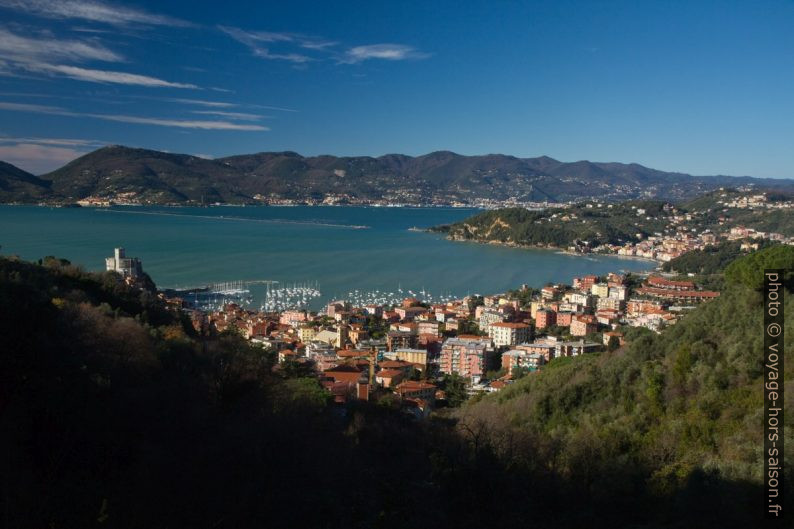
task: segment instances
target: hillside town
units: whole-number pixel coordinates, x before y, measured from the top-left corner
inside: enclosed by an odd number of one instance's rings
[[[567,250],[577,253],[602,253],[653,260],[661,262],[668,262],[690,251],[700,250],[723,241],[747,240],[745,249],[758,249],[758,241],[773,241],[794,245],[794,237],[773,231],[766,231],[740,225],[729,225],[730,210],[794,210],[794,201],[770,201],[767,193],[739,194],[722,191],[717,194],[714,207],[684,212],[672,204],[665,204],[662,208],[662,213],[654,218],[643,208],[631,207],[638,221],[661,221],[665,223],[664,230],[645,236],[641,233],[635,234],[636,242],[627,242],[623,244],[607,244],[592,246],[585,242],[570,246]],[[608,210],[612,208],[612,204],[592,203],[585,206],[588,208]],[[705,219],[715,215],[716,210],[716,225]]]
[[[550,284],[538,290],[525,285],[516,290],[494,295],[470,296],[442,303],[430,303],[416,297],[407,297],[395,305],[369,304],[357,307],[345,300],[332,301],[319,311],[296,309],[268,312],[247,309],[236,303],[227,303],[212,311],[198,310],[179,297],[165,299],[172,307],[189,313],[194,329],[201,334],[238,333],[272,355],[277,362],[275,369],[297,370],[317,378],[338,404],[353,399],[393,398],[407,411],[421,418],[438,406],[449,406],[453,390],[458,392],[457,398],[502,390],[520,378],[541,370],[558,359],[620,348],[625,342],[625,330],[638,327],[657,333],[698,304],[717,297],[720,293],[701,289],[692,281],[675,281],[653,274],[642,276],[611,273],[605,276],[588,275],[572,278],[571,284]]]

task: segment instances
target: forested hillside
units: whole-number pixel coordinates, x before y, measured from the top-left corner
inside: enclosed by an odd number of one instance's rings
[[[104,147],[80,157],[40,178],[30,176],[25,185],[3,186],[3,169],[0,165],[0,201],[69,203],[89,196],[145,204],[207,204],[211,203],[262,204],[274,199],[320,203],[327,197],[344,202],[361,203],[371,201],[416,204],[446,204],[487,200],[507,200],[560,202],[590,197],[614,202],[628,198],[689,199],[719,187],[747,185],[793,191],[794,180],[717,176],[699,176],[655,170],[637,164],[605,163],[582,161],[567,163],[546,157],[522,158],[499,154],[468,156],[446,151],[438,151],[419,156],[392,154],[381,156],[303,156],[294,152],[263,152],[215,159],[115,145]]]
[[[230,334],[198,337],[184,318],[168,310],[152,293],[128,288],[110,274],[90,274],[52,258],[39,265],[0,257],[0,448],[0,480],[4,527],[434,527],[753,527],[761,515],[761,369],[759,268],[794,263],[791,248],[780,246],[772,252],[753,254],[728,267],[724,295],[692,312],[662,334],[629,333],[630,345],[614,352],[553,361],[545,370],[525,377],[501,393],[476,400],[458,412],[417,423],[384,402],[332,406],[318,383],[304,373],[273,370],[273,356]],[[787,377],[792,380],[793,309],[790,291],[786,307]],[[791,476],[792,421],[788,413],[787,476]],[[787,405],[791,410],[794,387],[788,382]]]
[[[449,225],[436,227],[432,230],[444,233],[450,238],[456,240],[471,240],[481,242],[496,242],[521,245],[565,247],[579,241],[586,241],[592,246],[633,242],[654,233],[663,233],[668,227],[667,213],[663,210],[665,203],[660,201],[636,200],[612,204],[599,204],[596,208],[593,204],[581,203],[569,208],[552,208],[536,211],[519,208],[507,208],[482,212],[462,221]],[[642,216],[637,213],[638,207],[642,212]]]
[[[762,432],[763,317],[761,292],[763,268],[794,268],[794,248],[778,245],[734,261],[725,271],[726,287],[719,299],[705,304],[659,335],[638,328],[628,333],[629,345],[613,352],[555,360],[538,376],[526,377],[499,393],[469,405],[460,412],[458,429],[501,458],[529,467],[530,472],[549,473],[571,485],[569,494],[590,500],[591,514],[614,515],[609,507],[603,514],[604,503],[623,502],[624,513],[632,513],[634,524],[648,524],[646,507],[655,511],[653,524],[687,527],[703,526],[693,520],[721,520],[731,526],[753,526],[762,508],[759,501],[763,467]],[[786,302],[786,407],[794,406],[794,357],[794,300],[791,293],[794,283],[790,272],[786,279],[789,290]],[[794,420],[787,414],[786,456],[791,467]],[[682,522],[684,513],[695,518]]]

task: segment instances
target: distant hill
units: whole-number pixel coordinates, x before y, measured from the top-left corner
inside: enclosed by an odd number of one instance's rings
[[[513,207],[485,210],[458,222],[429,228],[433,231],[445,234],[449,239],[521,246],[535,246],[561,248],[573,246],[587,246],[591,248],[601,245],[635,243],[652,235],[675,234],[676,226],[671,223],[673,216],[686,215],[688,219],[684,225],[696,232],[707,230],[721,232],[740,226],[764,232],[778,233],[788,237],[794,237],[794,218],[789,207],[774,207],[793,199],[791,194],[784,191],[766,192],[764,206],[738,207],[736,200],[753,195],[735,189],[723,188],[678,205],[672,205],[660,200],[631,200],[615,203],[600,201],[582,201],[569,207],[551,207],[540,210],[533,210],[522,207]],[[740,254],[738,247],[731,251],[723,252],[710,267],[718,268],[720,262],[726,262]],[[692,259],[698,264],[705,255],[683,259]],[[676,270],[689,269],[687,265]],[[705,259],[711,262],[714,256]]]
[[[0,202],[34,202],[51,195],[50,182],[39,178],[11,164],[0,161]]]
[[[745,177],[699,176],[659,171],[636,164],[579,162],[565,163],[548,157],[522,158],[497,154],[467,157],[446,150],[415,157],[396,154],[373,157],[302,156],[293,152],[260,153],[209,160],[193,156],[117,146],[109,146],[90,153],[40,178],[34,188],[14,190],[1,197],[3,201],[32,201],[43,195],[52,200],[72,201],[89,196],[114,197],[121,193],[130,193],[137,201],[157,203],[255,203],[279,198],[316,203],[331,195],[344,202],[386,201],[419,204],[469,203],[480,200],[563,201],[592,197],[615,201],[628,198],[688,199],[721,186],[753,185],[759,188],[794,190],[794,181]]]
[[[562,248],[581,243],[593,247],[603,244],[624,244],[628,242],[636,242],[655,233],[662,233],[669,229],[667,216],[671,214],[664,201],[648,200],[634,200],[613,204],[578,204],[569,208],[548,208],[541,211],[534,211],[519,207],[483,211],[459,222],[435,227],[430,230],[446,234],[449,239],[503,244],[521,246],[536,246]]]

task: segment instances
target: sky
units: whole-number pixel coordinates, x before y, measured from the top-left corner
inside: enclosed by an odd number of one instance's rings
[[[420,155],[441,149],[469,155],[495,153],[526,157],[546,155],[564,161],[580,160],[634,162],[658,169],[702,175],[715,174],[794,178],[794,1],[507,1],[452,1],[348,2],[202,1],[0,0],[0,159],[40,175],[103,145],[117,144],[216,158],[235,154],[290,150],[306,155]]]

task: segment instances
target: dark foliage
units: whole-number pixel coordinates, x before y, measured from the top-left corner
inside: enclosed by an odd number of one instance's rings
[[[417,422],[391,404],[356,403],[341,407],[329,404],[327,394],[304,372],[273,371],[273,357],[230,333],[211,338],[193,336],[188,325],[153,298],[119,284],[112,276],[89,274],[53,259],[46,267],[0,258],[0,498],[4,527],[207,527],[458,527],[751,527],[759,517],[759,426],[758,295],[738,284],[719,300],[702,307],[660,336],[641,331],[626,333],[632,344],[613,353],[554,361],[546,370],[526,376],[499,395],[483,398],[449,417]],[[462,388],[451,378],[445,387],[453,396]]]

